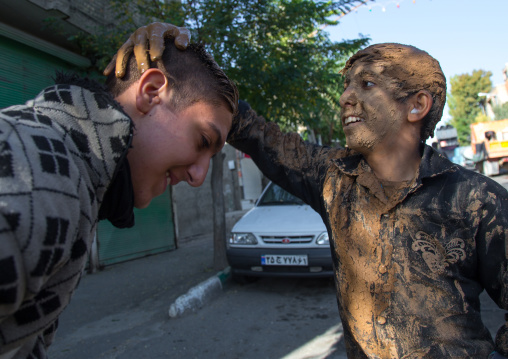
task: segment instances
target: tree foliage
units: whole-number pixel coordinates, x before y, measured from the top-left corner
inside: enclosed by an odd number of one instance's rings
[[[450,79],[451,91],[448,95],[449,112],[452,118],[451,123],[457,130],[459,141],[461,145],[466,145],[470,143],[470,124],[474,123],[479,114],[483,111],[485,98],[478,93],[487,93],[491,91],[492,85],[490,78],[492,74],[490,71],[479,70],[475,70],[470,74],[456,75]]]
[[[495,120],[497,120],[508,119],[508,102],[505,103],[501,105],[493,106],[493,109],[492,107],[495,116]]]
[[[342,77],[338,74],[348,57],[368,43],[367,38],[338,42],[331,41],[327,33],[320,27],[339,24],[337,20],[331,20],[349,11],[353,6],[366,2],[359,0],[321,1],[301,0],[190,0],[184,1],[116,0],[111,2],[112,9],[118,14],[117,26],[113,29],[104,29],[96,35],[75,35],[74,40],[79,43],[85,54],[92,58],[97,68],[102,70],[116,50],[136,28],[153,21],[168,22],[189,28],[193,36],[192,41],[203,43],[226,73],[237,83],[241,98],[249,102],[254,109],[269,120],[277,121],[282,128],[294,130],[303,125],[322,137],[325,144],[343,137],[338,116],[339,110],[338,100],[343,88]]]

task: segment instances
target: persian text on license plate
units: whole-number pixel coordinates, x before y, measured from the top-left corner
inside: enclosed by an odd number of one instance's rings
[[[261,255],[261,264],[263,265],[296,266],[308,266],[308,260],[307,255],[267,255]]]

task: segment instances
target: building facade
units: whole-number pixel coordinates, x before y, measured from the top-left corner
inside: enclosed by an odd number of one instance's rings
[[[487,94],[485,94],[486,98],[486,102],[485,109],[486,114],[489,118],[494,119],[495,115],[492,107],[500,106],[508,102],[508,63],[506,63],[503,72],[504,83],[494,86],[491,92]]]

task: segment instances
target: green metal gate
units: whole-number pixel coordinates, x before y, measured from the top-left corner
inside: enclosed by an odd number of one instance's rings
[[[168,188],[165,193],[153,199],[148,207],[140,210],[135,209],[135,227],[127,229],[120,229],[113,226],[107,221],[102,221],[99,223],[97,236],[99,253],[99,265],[107,265],[117,263],[133,259],[174,249],[175,247],[175,232],[171,202],[170,192]]]
[[[61,59],[9,38],[0,35],[0,108],[21,104],[34,97],[46,87],[54,84],[54,78],[56,70],[67,71],[78,69],[69,63]]]

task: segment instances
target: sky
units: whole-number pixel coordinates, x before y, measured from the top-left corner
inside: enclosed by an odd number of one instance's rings
[[[330,38],[335,41],[359,38],[361,34],[372,39],[370,44],[389,42],[413,45],[427,52],[439,61],[448,83],[448,92],[451,92],[449,79],[453,76],[472,72],[479,69],[492,72],[491,81],[494,86],[504,83],[502,71],[508,60],[508,27],[505,22],[508,15],[508,0],[380,0],[375,2],[370,1],[356,10],[341,18],[339,25],[325,28],[330,34]],[[449,119],[447,105],[443,117],[443,123]]]

